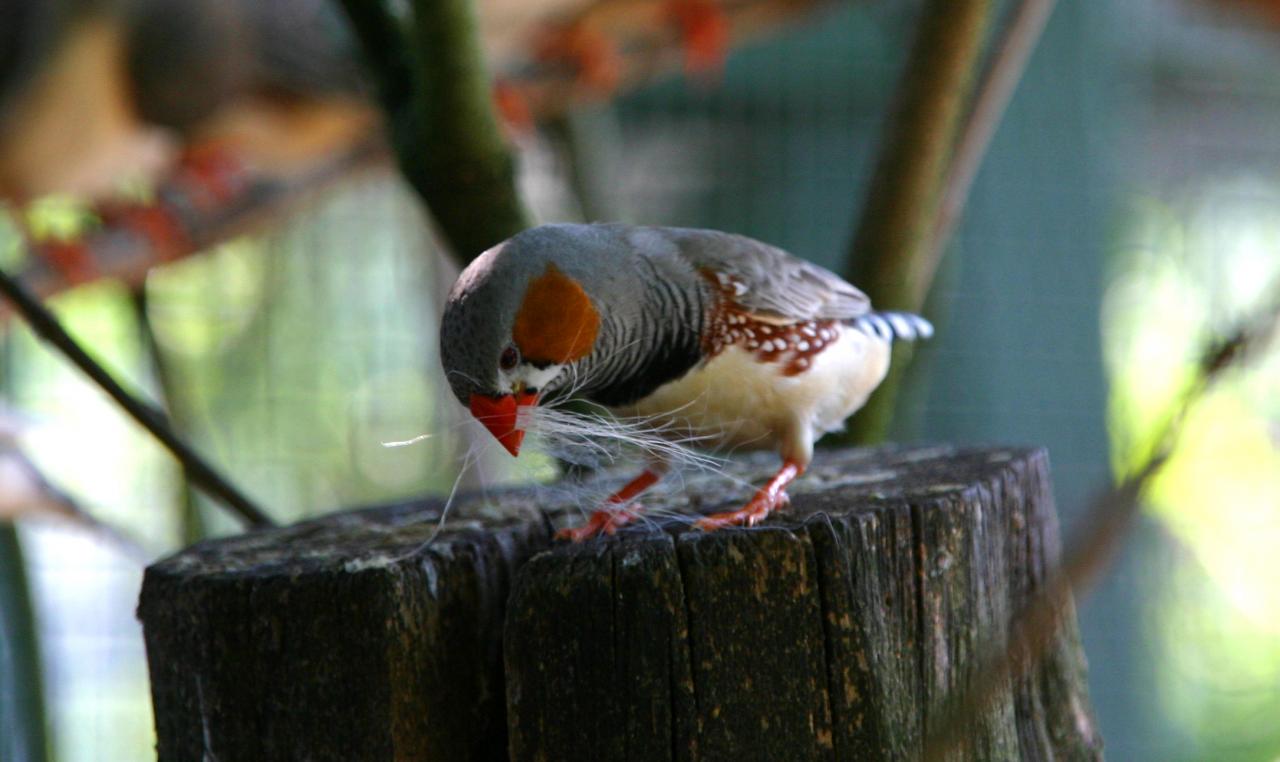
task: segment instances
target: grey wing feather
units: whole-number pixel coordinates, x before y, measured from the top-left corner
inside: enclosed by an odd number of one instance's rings
[[[669,228],[664,230],[679,249],[680,254],[698,270],[708,269],[740,284],[733,301],[751,313],[793,320],[832,319],[848,320],[870,312],[870,301],[864,293],[832,272],[794,256],[782,250],[747,237],[715,231]]]

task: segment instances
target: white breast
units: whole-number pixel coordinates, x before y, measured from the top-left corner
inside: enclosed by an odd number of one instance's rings
[[[813,442],[822,434],[841,427],[845,419],[863,405],[873,389],[883,380],[888,367],[889,343],[847,326],[839,326],[840,337],[812,359],[807,371],[791,376],[783,375],[787,357],[778,362],[763,362],[736,343],[676,381],[667,383],[642,400],[615,410],[620,415],[653,418],[656,424],[670,426],[674,435],[699,437],[701,446],[731,449],[778,449],[783,456],[807,464],[811,458]]]

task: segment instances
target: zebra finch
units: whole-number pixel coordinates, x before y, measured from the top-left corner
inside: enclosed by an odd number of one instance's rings
[[[520,413],[568,393],[652,425],[653,430],[713,448],[772,449],[782,457],[779,470],[742,509],[702,517],[696,525],[703,530],[758,523],[787,502],[785,488],[807,469],[818,437],[837,428],[862,405],[887,373],[892,340],[931,337],[932,327],[923,318],[906,313],[873,311],[867,296],[835,274],[754,239],[718,231],[609,224],[557,224],[529,229],[486,251],[463,272],[449,294],[441,326],[441,357],[452,392],[512,455],[518,455],[524,437]],[[609,498],[583,526],[560,531],[560,537],[576,540],[614,531],[638,515],[628,504],[662,477],[667,464],[656,461]]]

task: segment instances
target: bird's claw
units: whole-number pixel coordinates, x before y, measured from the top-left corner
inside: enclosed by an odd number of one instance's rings
[[[555,535],[555,539],[573,542],[581,542],[600,535],[613,535],[618,529],[639,517],[639,507],[634,505],[628,508],[612,509],[603,509],[595,511],[584,524],[576,527],[567,527],[558,531]]]
[[[702,518],[694,524],[695,528],[709,532],[731,526],[742,526],[751,527],[761,522],[773,512],[782,508],[789,504],[789,497],[784,492],[769,500],[767,496],[758,494],[740,510],[713,514]]]

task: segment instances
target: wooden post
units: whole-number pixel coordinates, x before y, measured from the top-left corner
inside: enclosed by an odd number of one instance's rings
[[[139,606],[150,662],[161,760],[239,759],[488,760],[914,759],[947,691],[970,680],[977,657],[1002,634],[1057,557],[1058,539],[1043,451],[939,448],[852,450],[824,454],[794,490],[791,512],[760,527],[703,534],[670,520],[581,545],[550,545],[550,532],[577,511],[532,507],[537,492],[520,491],[459,501],[441,535],[429,546],[438,504],[369,509],[197,545],[148,569]],[[1100,744],[1090,712],[1073,616],[1071,626],[1037,669],[972,723],[958,760],[1100,759]],[[721,477],[706,477],[648,501],[653,508],[714,510],[746,497]],[[766,457],[734,463],[739,477],[760,478],[771,465]]]

